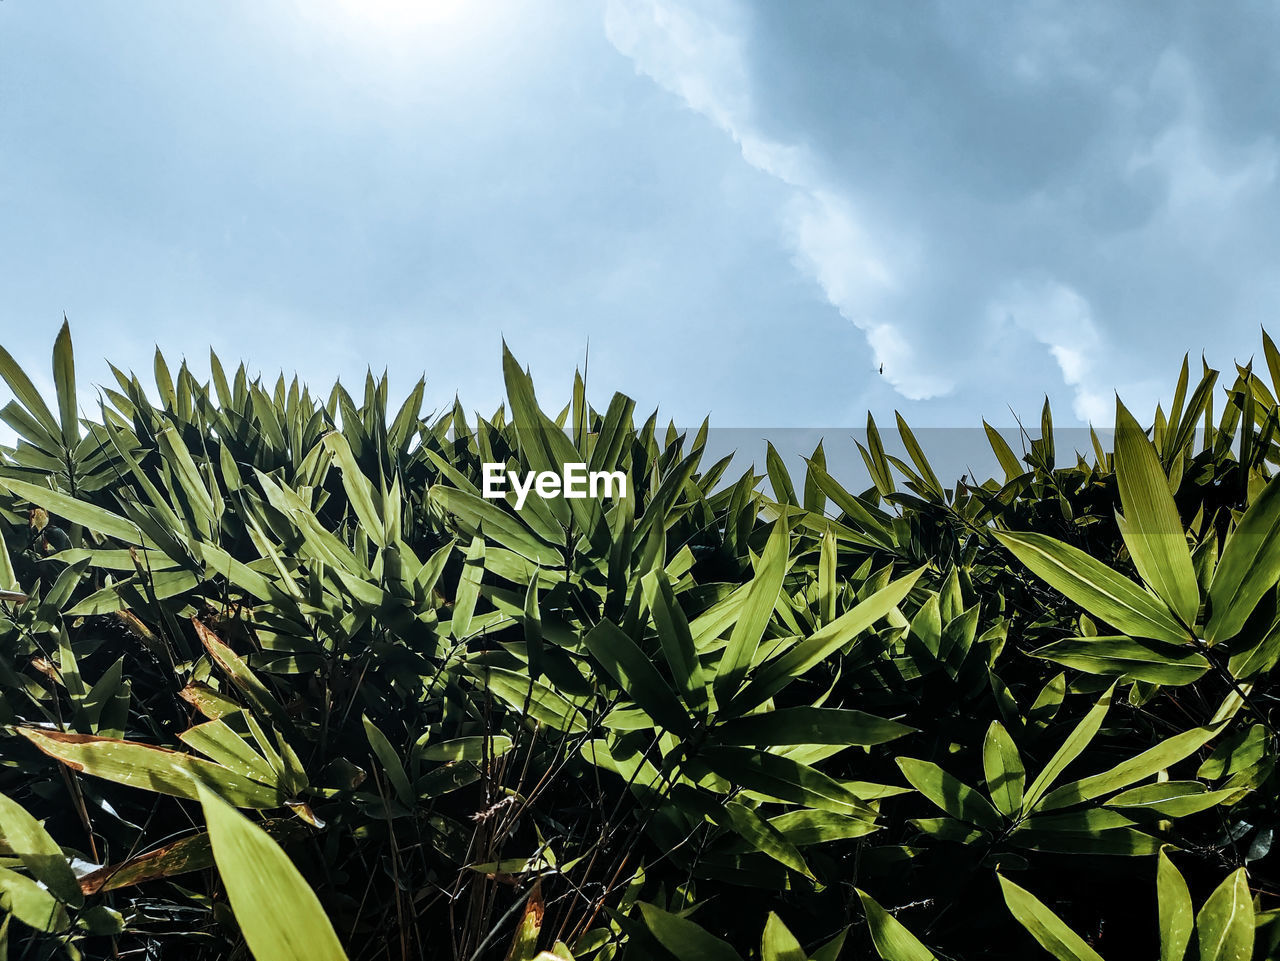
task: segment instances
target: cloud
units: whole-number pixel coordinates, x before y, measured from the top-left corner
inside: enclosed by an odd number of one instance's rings
[[[1226,23],[1184,0],[1178,14],[1093,2],[1041,0],[1026,4],[830,5],[819,15],[796,18],[783,6],[754,0],[611,0],[605,22],[609,39],[644,73],[735,140],[746,162],[791,186],[792,196],[778,211],[778,227],[797,270],[816,284],[828,302],[861,330],[888,384],[920,410],[954,418],[995,401],[1025,400],[1046,390],[1045,371],[1057,377],[1079,420],[1109,421],[1112,389],[1154,400],[1184,351],[1208,348],[1219,366],[1253,350],[1257,327],[1280,311],[1280,286],[1269,279],[1280,243],[1271,226],[1280,209],[1276,180],[1280,105],[1256,94],[1280,81],[1261,40],[1273,15],[1262,11]]]
[[[47,349],[65,310],[73,321],[83,384],[111,378],[97,357],[145,371],[155,341],[172,357],[203,358],[208,341],[266,371],[298,369],[316,383],[390,363],[393,381],[409,385],[425,367],[432,392],[491,410],[502,391],[493,360],[503,335],[544,385],[567,384],[589,335],[593,390],[621,389],[688,422],[803,425],[861,422],[863,410],[898,407],[914,426],[955,427],[1037,410],[1047,391],[1062,423],[1106,413],[1115,387],[1133,410],[1170,392],[1182,353],[1203,350],[1218,368],[1257,349],[1257,329],[1280,315],[1278,161],[1280,64],[1272,50],[1280,9],[1256,5],[1231,17],[1191,0],[1158,7],[1101,0],[816,5],[804,16],[769,0],[609,0],[600,8],[500,0],[497,18],[452,0],[405,25],[405,0],[375,0],[385,15],[353,23],[354,0],[205,7],[151,2],[66,23],[42,6],[22,5],[0,49],[31,84],[0,107],[10,149],[0,199],[13,224],[0,243],[12,279],[2,294],[8,346],[35,370],[47,368]],[[146,56],[115,57],[122,36]]]
[[[1277,164],[1277,148],[1274,138],[1266,134],[1240,147],[1220,143],[1208,129],[1201,89],[1193,67],[1182,52],[1172,48],[1163,52],[1152,73],[1149,89],[1153,96],[1166,96],[1178,103],[1178,115],[1151,139],[1138,145],[1129,159],[1127,171],[1132,177],[1151,170],[1163,180],[1166,192],[1165,219],[1195,218],[1203,227],[1207,219],[1211,228],[1235,205],[1273,185]]]
[[[1064,384],[1073,388],[1073,411],[1081,421],[1100,425],[1110,423],[1112,413],[1106,387],[1096,382],[1096,364],[1105,345],[1087,300],[1069,286],[1057,281],[1049,281],[1019,282],[1011,285],[989,306],[989,315],[996,326],[1011,324],[1030,335],[1047,348],[1059,367]]]
[[[734,6],[717,2],[696,8],[662,0],[609,0],[605,16],[606,35],[619,51],[634,61],[635,67],[732,137],[746,163],[792,187],[792,194],[778,215],[781,231],[793,250],[793,264],[819,285],[829,304],[865,333],[872,355],[872,369],[883,366],[886,380],[906,398],[920,400],[944,394],[954,386],[949,378],[930,373],[918,364],[912,341],[887,317],[887,300],[901,281],[873,232],[865,225],[853,198],[819,176],[804,146],[767,137],[751,123],[753,108],[743,35],[745,27]]]
[[[605,29],[607,38],[622,53],[635,61],[637,69],[680,98],[692,109],[705,115],[719,127],[739,139],[738,125],[747,105],[744,94],[746,83],[745,66],[738,38],[715,25],[710,17],[660,0],[608,0],[605,11]],[[733,12],[727,4],[719,4],[717,12],[721,18]]]

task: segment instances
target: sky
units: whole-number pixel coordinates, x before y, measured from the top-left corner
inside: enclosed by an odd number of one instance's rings
[[[1260,325],[1280,333],[1280,191],[1277,186],[1280,85],[1275,4],[949,1],[904,4],[743,0],[223,0],[215,2],[5,0],[0,3],[0,342],[50,391],[49,350],[64,315],[70,319],[87,413],[109,368],[149,372],[155,348],[206,378],[209,348],[273,379],[280,370],[323,388],[386,369],[399,395],[425,374],[429,404],[492,411],[500,401],[502,339],[528,367],[547,407],[567,402],[573,372],[589,355],[589,394],[602,409],[616,389],[680,424],[771,430],[781,437],[843,439],[871,413],[885,426],[899,410],[913,426],[949,430],[1037,421],[1046,394],[1060,426],[1111,425],[1116,392],[1148,421],[1158,399],[1168,404],[1184,352],[1224,369],[1261,351]]]

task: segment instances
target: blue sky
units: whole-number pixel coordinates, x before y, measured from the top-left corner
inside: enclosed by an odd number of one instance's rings
[[[679,422],[769,428],[832,428],[902,411],[911,423],[945,428],[1036,419],[1048,392],[1059,424],[1111,423],[1114,390],[1139,411],[1168,396],[1184,351],[1222,367],[1260,350],[1259,326],[1280,315],[1277,161],[1280,97],[1273,43],[1280,14],[1273,5],[944,2],[903,4],[653,0],[591,2],[344,0],[190,3],[5,0],[0,6],[0,341],[47,384],[48,352],[64,311],[71,320],[82,381],[106,381],[106,364],[148,371],[155,345],[205,376],[208,347],[272,376],[280,369],[322,386],[386,367],[401,392],[425,372],[430,401],[491,411],[501,397],[501,338],[531,367],[543,398],[561,403],[590,338],[590,391],[600,405],[617,388]]]

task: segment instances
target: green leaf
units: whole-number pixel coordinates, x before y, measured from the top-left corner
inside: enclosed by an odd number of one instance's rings
[[[48,435],[48,440],[57,440],[61,435],[61,429],[38,391],[22,369],[6,349],[0,346],[0,375],[8,385],[16,399],[23,405],[35,421]],[[39,438],[27,438],[35,443]],[[49,453],[56,452],[50,449]]]
[[[835,618],[837,594],[839,589],[837,579],[837,561],[838,547],[836,537],[833,531],[829,530],[823,535],[821,546],[818,573],[818,611],[820,625],[830,624]]]
[[[1233,790],[1209,791],[1205,785],[1197,781],[1163,781],[1130,789],[1110,799],[1106,806],[1117,808],[1142,808],[1149,809],[1169,818],[1181,817],[1211,808],[1234,794]]]
[[[808,955],[776,913],[771,911],[768,916],[762,936],[761,953],[762,961],[808,961]]]
[[[11,915],[35,930],[47,933],[65,932],[70,922],[64,906],[48,891],[31,879],[6,868],[0,867],[0,911]]]
[[[666,950],[670,952],[678,961],[741,961],[740,957],[727,942],[710,934],[694,922],[663,910],[649,903],[639,902],[639,906],[646,927]]]
[[[1089,744],[1100,728],[1109,708],[1113,688],[1108,688],[1050,759],[1027,791],[1024,800],[1024,808],[1029,811],[1035,809],[1036,805],[1066,768]]]
[[[1131,826],[1135,823],[1122,813],[1102,808],[1093,807],[1065,813],[1051,814],[1038,813],[1022,823],[1019,829],[1040,832],[1064,832],[1084,834],[1092,834]]]
[[[363,715],[362,720],[365,733],[370,746],[385,772],[399,801],[410,810],[415,809],[416,795],[396,750],[384,734],[367,716]]]
[[[809,809],[796,809],[770,818],[769,823],[775,828],[791,843],[799,848],[866,835],[878,829],[874,821],[828,811]]]
[[[1075,857],[1098,855],[1125,857],[1144,857],[1154,855],[1160,847],[1160,840],[1134,828],[1124,827],[1106,830],[1073,832],[1069,831],[1040,831],[1021,828],[1016,834],[1018,845],[1026,850],[1068,855]]]
[[[1186,629],[1178,623],[1166,605],[1158,598],[1081,550],[1042,534],[993,531],[993,535],[1037,576],[1091,614],[1130,635],[1180,643],[1191,639]]]
[[[1186,882],[1168,857],[1163,847],[1158,854],[1157,881],[1157,895],[1160,935],[1160,961],[1183,961],[1191,936],[1193,924],[1193,906]]]
[[[581,711],[550,687],[512,670],[494,667],[468,667],[469,671],[477,677],[488,690],[511,707],[553,730],[577,734],[586,732],[587,725]]]
[[[275,787],[280,784],[280,779],[268,761],[256,752],[226,721],[215,719],[194,726],[178,735],[184,743],[232,771],[252,780]]]
[[[1025,780],[1025,770],[1018,751],[1011,737],[999,721],[993,721],[989,727],[983,744],[983,763],[988,792],[997,810],[1007,817],[1013,817],[1021,812]]]
[[[176,396],[172,379],[168,366],[158,346],[154,354],[153,365],[155,380],[161,403],[168,410],[173,411],[176,406]]]
[[[989,836],[981,830],[967,823],[948,817],[940,818],[912,818],[909,822],[912,826],[925,833],[941,840],[967,845],[979,845],[985,840],[990,841]]]
[[[709,746],[702,749],[697,756],[709,769],[733,784],[769,797],[843,814],[867,814],[871,811],[853,793],[833,779],[807,764],[787,757],[742,747]]]
[[[695,710],[701,710],[707,703],[706,684],[698,660],[697,653],[688,622],[672,590],[666,571],[654,571],[643,579],[645,595],[650,607],[666,662],[686,702]]]
[[[1263,724],[1254,724],[1247,728],[1242,728],[1217,745],[1209,757],[1201,764],[1196,773],[1196,777],[1214,780],[1248,769],[1262,762],[1268,751],[1268,735]]]
[[[802,506],[808,512],[821,515],[825,513],[827,497],[814,475],[812,469],[806,469]],[[822,439],[818,440],[817,445],[805,464],[825,470],[826,458]]]
[[[562,567],[565,561],[557,549],[540,540],[519,518],[505,512],[494,502],[464,491],[437,484],[431,487],[428,495],[429,501],[458,519],[469,534],[478,533],[539,564],[550,567]]]
[[[545,904],[541,891],[541,879],[536,879],[524,906],[522,915],[518,923],[506,956],[505,961],[536,961],[543,956],[537,953],[537,945],[545,912]]]
[[[615,739],[611,745],[606,739],[597,739],[583,744],[579,752],[589,763],[616,774],[623,779],[634,794],[646,799],[655,792],[656,787],[663,778],[656,768],[645,759],[642,753],[634,749],[625,749]]]
[[[367,477],[360,471],[346,437],[341,432],[333,431],[324,436],[324,443],[334,462],[340,468],[342,483],[349,503],[363,530],[375,544],[384,548],[387,543],[385,528],[382,516],[375,503],[373,486]]]
[[[544,672],[545,649],[539,600],[539,568],[534,568],[515,578],[509,578],[518,583],[523,580],[527,580],[522,617],[522,625],[524,630],[525,652],[528,659],[529,675],[535,679],[541,677]],[[495,559],[499,552],[513,558],[519,556],[503,551],[499,547],[485,553],[492,555],[489,560]]]
[[[1218,372],[1213,370],[1205,362],[1201,382],[1196,386],[1181,418],[1176,432],[1166,447],[1172,452],[1180,451],[1191,443],[1200,418],[1203,413],[1206,432],[1205,443],[1207,447],[1213,447],[1212,404],[1212,393],[1218,377]]]
[[[850,929],[847,925],[834,937],[818,948],[813,951],[810,961],[838,961]]]
[[[1210,618],[1204,629],[1204,638],[1212,643],[1227,639],[1238,634],[1264,594],[1273,588],[1280,578],[1280,476],[1276,476],[1255,498],[1228,538],[1209,588]]]
[[[1142,578],[1184,624],[1193,625],[1199,605],[1199,592],[1183,525],[1169,489],[1169,480],[1144,432],[1117,397],[1114,465],[1125,521],[1121,530],[1130,555]]]
[[[100,936],[113,936],[123,933],[126,927],[124,917],[121,913],[104,905],[96,905],[78,913],[76,920],[77,927],[93,935]]]
[[[140,546],[144,544],[144,538],[136,525],[120,516],[59,491],[7,477],[0,477],[0,487],[51,513],[95,532],[115,538],[127,544]]]
[[[867,448],[857,445],[878,492],[886,497],[896,491],[889,462],[886,456],[878,429],[869,410],[866,429]]]
[[[942,493],[942,486],[917,440],[903,417],[895,410],[895,415],[901,439],[910,458],[920,472],[922,480],[931,492],[941,499]]]
[[[1206,901],[1197,916],[1197,938],[1200,952],[1198,961],[1250,961],[1253,953],[1255,927],[1253,906],[1245,869],[1239,868],[1225,879]]]
[[[25,597],[19,589],[20,587],[2,531],[0,529],[0,600],[16,600],[21,597]],[[15,597],[3,596],[8,594],[16,595]]]
[[[424,760],[443,761],[462,761],[483,762],[486,758],[495,759],[509,752],[515,743],[506,735],[468,736],[435,743],[428,743],[425,738],[419,739],[416,754]]]
[[[913,732],[914,728],[855,710],[798,706],[728,720],[714,728],[714,736],[721,744],[758,746],[831,744],[868,746],[883,743]]]
[[[1173,686],[1185,685],[1196,681],[1210,669],[1210,662],[1201,654],[1186,646],[1120,636],[1093,636],[1070,638],[1052,643],[1033,651],[1031,655],[1092,674]]]
[[[78,771],[140,789],[194,800],[198,798],[197,782],[207,784],[236,806],[252,808],[269,808],[283,805],[287,797],[277,790],[249,779],[215,763],[167,749],[135,742],[79,734],[18,728],[19,732],[44,753]]]
[[[169,426],[157,432],[157,439],[162,454],[173,475],[177,497],[189,511],[189,522],[193,522],[203,539],[217,540],[219,516],[223,504],[220,498],[216,503],[209,491],[197,465],[186,445],[173,427]]]
[[[197,635],[212,661],[224,672],[235,687],[262,717],[268,717],[286,732],[292,728],[292,721],[284,708],[242,658],[194,615],[191,620]]]
[[[587,634],[584,640],[587,647],[605,669],[652,719],[657,724],[682,735],[691,733],[694,721],[648,657],[627,634],[606,618]]]
[[[855,889],[861,900],[874,946],[882,961],[936,961],[935,955],[927,948],[906,928],[869,895],[860,889]]]
[[[485,568],[484,563],[486,546],[483,538],[477,535],[472,540],[465,554],[462,572],[455,589],[453,610],[450,625],[450,635],[460,641],[469,636],[476,603],[478,601]]]
[[[1105,795],[1153,775],[1188,757],[1222,731],[1228,722],[1224,721],[1217,724],[1192,729],[1171,737],[1136,756],[1123,761],[1106,771],[1065,785],[1049,793],[1039,807],[1046,811],[1068,806]]]
[[[1042,729],[1055,718],[1065,697],[1066,689],[1065,674],[1059,673],[1046,682],[1036,697],[1027,713],[1027,720],[1033,728]]]
[[[36,819],[21,806],[4,794],[0,794],[0,836],[36,880],[42,883],[62,902],[78,908],[83,904],[83,896],[78,882],[63,851]]]
[[[734,706],[742,710],[748,710],[763,703],[888,614],[906,597],[925,569],[921,568],[891,583],[786,652],[758,668],[748,685],[734,701]]]
[[[215,860],[237,922],[256,961],[346,961],[346,955],[314,891],[274,840],[202,785],[199,793]]]
[[[799,506],[793,482],[782,458],[771,443],[767,442],[766,451],[766,469],[775,500],[781,503],[792,506]]]
[[[1055,446],[1052,425],[1051,407],[1047,395],[1042,408],[1041,423],[1041,436],[1040,443],[1043,454],[1043,462],[1047,470],[1052,470],[1055,462]]]
[[[770,857],[792,870],[812,879],[813,874],[800,852],[778,829],[763,818],[753,809],[736,800],[726,804],[725,810],[736,833],[749,842],[753,849]]]
[[[774,524],[753,579],[745,588],[746,595],[737,620],[721,657],[715,682],[717,691],[733,692],[751,665],[758,645],[772,617],[786,571],[790,542],[789,533],[785,519],[780,518]]]
[[[158,571],[148,576],[145,584],[136,576],[116,581],[113,585],[101,589],[86,597],[64,612],[65,616],[76,617],[97,614],[113,613],[129,607],[131,603],[130,596],[149,595],[157,600],[161,600],[187,593],[199,584],[201,579],[190,571]]]
[[[885,515],[875,512],[862,501],[850,493],[829,475],[823,466],[812,460],[808,466],[808,473],[816,485],[860,530],[864,532],[875,542],[888,547],[892,542],[890,528]]]
[[[80,431],[77,410],[76,383],[73,351],[68,321],[64,318],[64,322],[57,336],[53,350],[53,373],[61,420],[61,436],[63,443],[68,450],[73,450],[78,446],[80,439]]]
[[[1007,906],[1018,921],[1037,941],[1047,951],[1060,961],[1104,961],[1079,935],[1074,932],[1053,912],[1029,892],[1000,875],[999,880]]]
[[[917,759],[899,757],[896,762],[909,783],[951,817],[997,832],[1003,823],[999,813],[978,791],[956,778],[934,763]]]
[[[248,593],[259,600],[271,600],[274,596],[269,580],[260,573],[213,545],[200,543],[191,543],[192,552],[206,565],[206,578],[212,579],[215,574],[223,576],[233,586]]]
[[[550,435],[558,430],[557,426],[544,414],[538,404],[531,379],[503,342],[503,374],[512,416],[512,424],[517,440],[520,453],[536,472],[553,472],[562,469],[551,447]],[[568,526],[571,518],[570,502],[560,497],[545,500],[545,506],[561,525]]]
[[[983,420],[983,425],[989,442],[1005,475],[1005,484],[1009,483],[1026,472],[1026,468],[1019,460],[1003,437],[996,429]]]

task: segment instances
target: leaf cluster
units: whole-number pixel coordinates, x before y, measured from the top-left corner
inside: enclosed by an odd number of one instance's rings
[[[1193,389],[1185,360],[1168,414],[1158,408],[1148,431],[1118,402],[1114,441],[1060,464],[1048,405],[1020,457],[1000,431],[986,430],[1004,479],[944,486],[906,422],[897,418],[906,458],[889,455],[872,418],[861,451],[873,486],[852,491],[829,473],[821,443],[796,479],[771,446],[762,473],[705,458],[709,426],[682,432],[617,395],[599,410],[578,375],[563,410],[544,409],[526,370],[504,350],[507,404],[488,417],[423,409],[424,383],[391,406],[385,377],[315,395],[298,381],[267,384],[211,358],[208,384],[157,356],[151,384],[117,370],[93,417],[79,412],[70,330],[64,325],[52,352],[56,412],[2,348],[0,374],[14,395],[0,416],[19,439],[0,454],[0,945],[25,957],[275,958],[644,959],[1029,958],[1268,959],[1276,954],[1274,667],[1280,656],[1280,448],[1275,437],[1280,354],[1263,335],[1270,384],[1243,366],[1214,417],[1218,372],[1207,367]],[[484,463],[522,474],[577,463],[627,476],[627,497],[493,501],[482,496]]]

